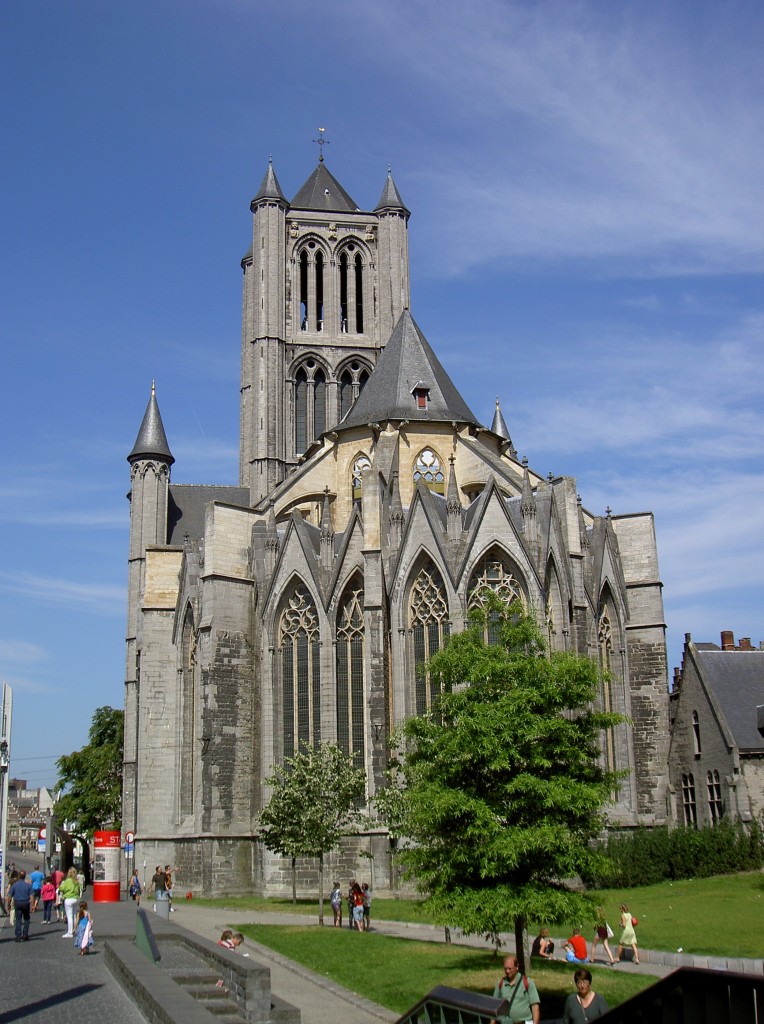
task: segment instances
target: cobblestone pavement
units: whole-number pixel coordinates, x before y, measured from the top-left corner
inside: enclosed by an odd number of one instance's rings
[[[42,910],[32,916],[29,941],[16,943],[9,919],[4,916],[0,930],[0,955],[3,972],[3,983],[0,989],[0,1024],[24,1020],[56,1024],[146,1024],[146,1020],[109,972],[97,944],[94,953],[87,956],[78,956],[71,939],[61,939],[65,925],[42,925]]]

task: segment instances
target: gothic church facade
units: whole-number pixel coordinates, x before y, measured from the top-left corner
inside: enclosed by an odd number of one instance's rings
[[[285,891],[289,868],[258,839],[258,814],[269,798],[265,781],[273,766],[305,743],[336,742],[366,771],[369,799],[384,782],[389,733],[407,716],[425,713],[437,696],[421,666],[459,629],[487,586],[536,614],[553,650],[572,649],[599,659],[604,671],[599,703],[630,718],[602,738],[603,759],[628,774],[609,812],[612,824],[625,827],[665,821],[668,707],[665,630],[653,519],[650,513],[596,516],[584,509],[572,477],[542,478],[516,452],[497,401],[490,429],[470,410],[409,311],[408,211],[389,172],[377,207],[363,213],[321,161],[292,201],[286,200],[271,164],[252,203],[252,244],[244,259],[239,486],[188,485],[171,482],[172,455],[153,389],[129,462],[131,475],[123,826],[136,832],[137,855],[148,863],[174,863],[181,886],[204,893]],[[393,887],[390,840],[381,823],[348,840],[329,868],[366,878],[371,854],[375,889]],[[305,886],[315,866],[305,864]]]

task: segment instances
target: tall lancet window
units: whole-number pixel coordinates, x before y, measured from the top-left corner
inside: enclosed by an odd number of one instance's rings
[[[348,313],[348,258],[347,253],[343,252],[340,257],[339,264],[340,286],[340,333],[347,333],[349,329]]]
[[[350,367],[343,370],[340,376],[340,419],[344,418],[360,394],[369,376],[368,370],[354,362]]]
[[[486,608],[487,598],[486,591],[491,591],[507,604],[517,600],[526,608],[525,596],[518,580],[508,562],[500,553],[492,553],[481,560],[472,575],[468,589],[468,610]],[[500,634],[500,621],[494,616],[486,623],[485,639],[488,644],[498,643]]]
[[[360,454],[354,462],[352,472],[352,493],[353,501],[360,501],[362,496],[362,489],[363,475],[364,471],[370,468],[371,464],[369,458],[364,454]]]
[[[302,743],[313,747],[320,743],[320,648],[318,619],[315,606],[309,593],[303,585],[298,585],[288,600],[279,621],[279,650],[281,669],[282,724],[283,756],[290,757],[298,751]]]
[[[441,692],[440,686],[431,679],[425,670],[425,665],[433,655],[442,649],[449,634],[448,607],[442,575],[429,558],[419,572],[412,586],[409,605],[410,626],[413,646],[415,673],[415,707],[417,715],[422,715],[435,705]]]
[[[364,673],[364,596],[363,585],[360,579],[356,579],[350,585],[343,596],[337,619],[336,646],[337,743],[346,754],[352,757],[355,766],[361,768],[365,767],[365,696]]]
[[[184,816],[192,813],[195,783],[195,774],[198,752],[195,748],[196,653],[197,635],[194,625],[193,616],[190,606],[186,612],[183,624],[182,641],[181,730],[179,785],[180,814]]]
[[[316,253],[315,262],[315,330],[319,332],[323,331],[324,327],[324,259],[323,255],[320,251]]]
[[[602,710],[606,713],[610,713],[614,710],[613,703],[612,679],[611,675],[613,642],[611,624],[607,610],[603,610],[600,616],[598,624],[598,646],[601,675],[601,698]],[[614,730],[610,726],[605,732],[605,752],[608,770],[616,770],[615,755]]]
[[[307,373],[304,368],[300,368],[295,376],[294,395],[295,443],[295,454],[301,454],[307,449],[307,410],[308,380]]]
[[[363,263],[361,255],[357,254],[354,261],[355,279],[355,303],[356,325],[356,333],[360,334],[364,333],[364,317],[363,294]]]
[[[318,369],[314,375],[314,398],[313,421],[313,439],[315,440],[323,434],[326,428],[326,379],[322,370]]]
[[[303,249],[300,254],[299,265],[300,299],[300,327],[301,331],[308,331],[308,326],[309,301],[308,299],[308,254],[306,249]]]

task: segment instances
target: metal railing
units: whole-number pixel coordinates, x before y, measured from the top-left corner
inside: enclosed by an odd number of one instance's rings
[[[496,999],[464,990],[450,988],[445,986],[437,986],[397,1021],[396,1024],[487,1024],[507,1012],[507,999]]]
[[[764,1024],[764,976],[682,967],[599,1018],[605,1024]]]

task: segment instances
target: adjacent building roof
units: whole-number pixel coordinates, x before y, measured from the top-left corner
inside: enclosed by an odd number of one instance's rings
[[[696,645],[699,660],[706,685],[711,688],[721,708],[738,747],[747,750],[764,750],[764,741],[757,727],[757,707],[764,704],[764,651],[742,651],[702,650]]]
[[[443,368],[409,311],[404,310],[377,362],[376,366],[359,397],[343,421],[341,427],[356,426],[393,419],[410,420],[467,422],[480,426],[478,421]],[[425,399],[421,408],[417,402],[415,392],[424,393]]]
[[[329,171],[321,159],[316,168],[292,200],[290,207],[307,210],[347,213],[359,212],[359,207]]]
[[[133,448],[127,458],[129,462],[144,458],[157,458],[171,465],[174,461],[168,443],[156,399],[155,386],[152,381],[151,394],[147,408]]]
[[[250,504],[250,493],[248,488],[235,486],[194,485],[170,484],[170,498],[168,512],[168,531],[167,544],[181,546],[187,537],[191,540],[198,542],[204,535],[205,517],[205,507],[209,501],[219,501],[248,508]]]

